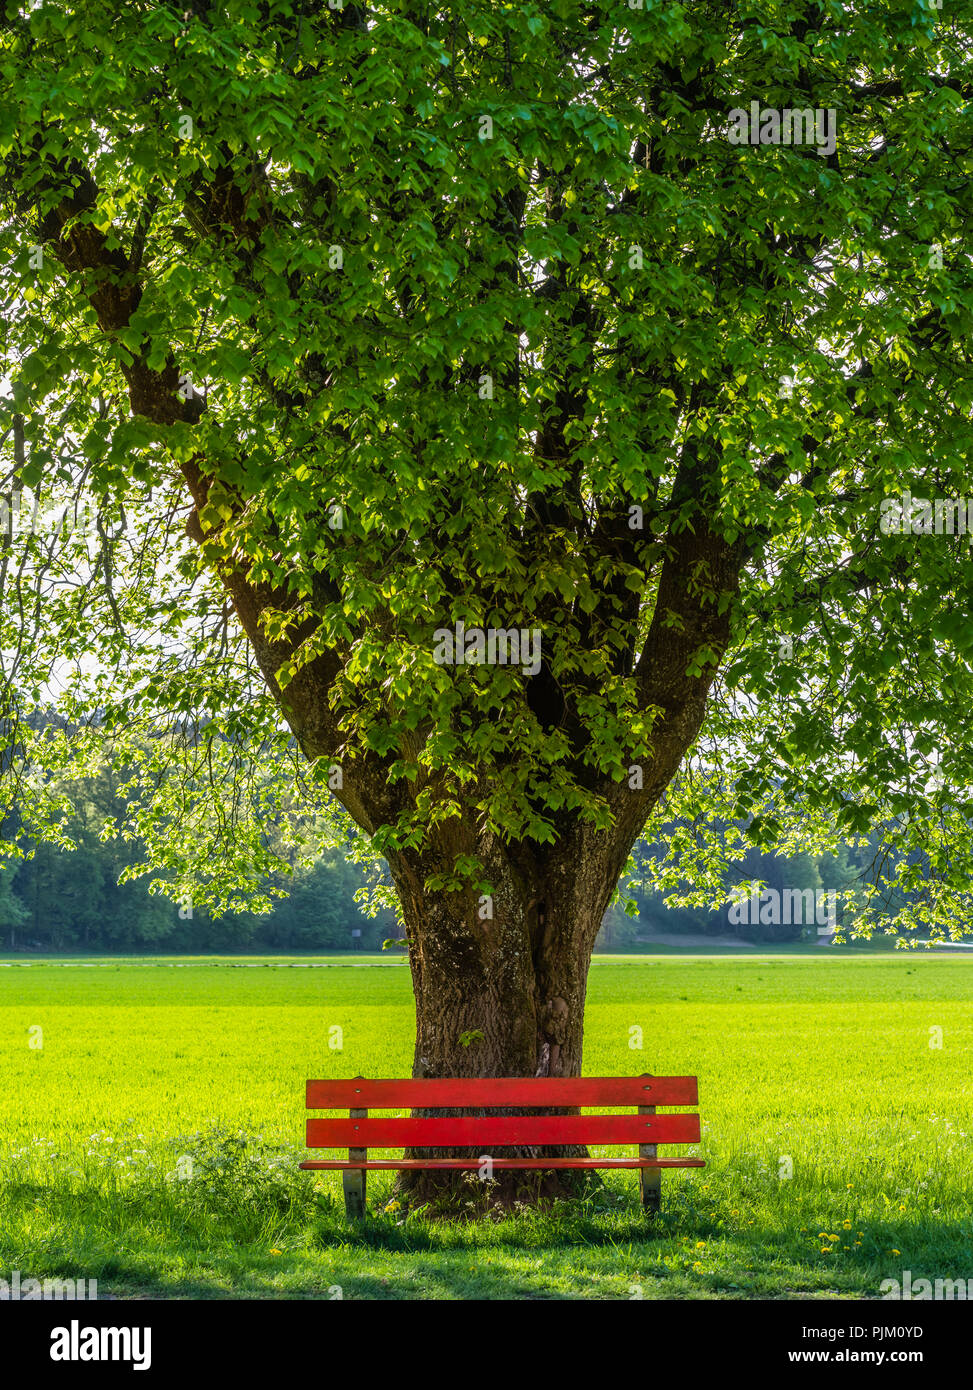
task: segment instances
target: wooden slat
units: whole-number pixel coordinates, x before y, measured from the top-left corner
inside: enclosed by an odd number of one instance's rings
[[[698,1105],[697,1078],[685,1077],[539,1078],[444,1078],[372,1080],[364,1079],[308,1080],[306,1103],[308,1109],[393,1108],[476,1108],[525,1106],[542,1107],[582,1107]]]
[[[384,1148],[481,1146],[484,1152],[491,1152],[495,1147],[569,1144],[700,1143],[699,1114],[682,1113],[648,1117],[637,1115],[488,1116],[484,1117],[460,1116],[419,1118],[372,1116],[358,1120],[343,1118],[307,1120],[307,1148]]]
[[[675,1168],[701,1168],[706,1166],[705,1161],[697,1158],[676,1158],[649,1160],[638,1158],[622,1158],[512,1159],[492,1158],[492,1167],[510,1169],[549,1169],[572,1168],[611,1169]],[[367,1161],[363,1166],[368,1169],[385,1170],[418,1169],[479,1169],[483,1159],[382,1160]],[[350,1166],[346,1160],[308,1160],[298,1165],[302,1170],[343,1170]]]

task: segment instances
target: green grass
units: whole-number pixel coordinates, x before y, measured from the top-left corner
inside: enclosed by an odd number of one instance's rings
[[[389,957],[191,958],[0,960],[0,1274],[98,1278],[102,1294],[207,1297],[346,1297],[388,1298],[875,1297],[885,1277],[973,1277],[973,1121],[968,1090],[973,1058],[973,962],[963,956],[751,953],[740,955],[602,957],[593,964],[587,1009],[585,1070],[588,1074],[691,1073],[699,1075],[705,1168],[664,1174],[664,1214],[647,1226],[636,1203],[636,1175],[607,1173],[582,1201],[493,1221],[435,1223],[385,1207],[393,1176],[370,1175],[371,1217],[354,1228],[345,1225],[338,1177],[301,1173],[304,1080],[309,1076],[408,1075],[414,1028],[408,968]],[[175,1176],[182,1154],[195,1161],[192,1181]],[[335,1024],[342,1030],[341,1051],[328,1047]]]

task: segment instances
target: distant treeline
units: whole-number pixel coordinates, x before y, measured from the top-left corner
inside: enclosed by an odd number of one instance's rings
[[[364,883],[364,870],[335,849],[323,850],[312,865],[264,879],[260,887],[285,890],[266,914],[234,911],[218,917],[149,892],[145,878],[119,883],[125,869],[144,861],[143,847],[109,833],[120,809],[118,780],[106,769],[96,775],[71,782],[72,836],[78,847],[72,852],[47,843],[31,844],[15,816],[0,823],[0,836],[29,854],[0,870],[0,945],[7,950],[108,952],[361,949],[374,950],[399,934],[391,909],[369,919],[354,899]],[[638,904],[638,917],[628,916],[621,901],[606,913],[596,950],[623,950],[654,933],[721,935],[733,934],[749,940],[783,942],[818,935],[812,913],[790,921],[733,920],[727,902],[719,912],[701,908],[669,908],[647,882],[646,865],[660,850],[644,841],[635,846],[634,870],[623,895]],[[778,856],[750,851],[733,876],[736,884],[756,879],[780,892],[821,894],[867,875],[877,845],[853,849],[839,843],[831,854]]]
[[[275,899],[270,913],[229,912],[217,919],[192,905],[149,892],[146,878],[119,883],[123,870],[144,861],[144,847],[105,832],[119,811],[117,779],[107,771],[73,784],[71,836],[78,848],[69,851],[47,843],[32,844],[14,816],[0,824],[0,839],[16,843],[30,855],[0,869],[0,943],[10,950],[75,950],[100,952],[345,949],[379,949],[385,940],[399,936],[393,911],[384,911],[374,918],[366,917],[354,898],[364,881],[364,871],[335,849],[323,850],[310,868],[297,867],[264,880],[256,886],[282,888],[289,896]]]
[[[288,893],[264,916],[232,911],[217,919],[188,905],[181,906],[164,897],[150,895],[144,880],[118,884],[117,875],[129,846],[95,842],[70,852],[42,844],[12,872],[0,873],[0,942],[10,950],[77,950],[102,952],[354,949],[379,949],[385,939],[398,936],[393,912],[383,912],[371,920],[362,913],[353,896],[362,883],[362,872],[335,850],[326,850],[309,869],[297,869],[292,878],[281,876],[278,882]]]
[[[710,936],[735,936],[749,941],[784,942],[817,937],[820,920],[809,906],[816,898],[820,904],[830,890],[839,891],[859,880],[870,881],[877,840],[855,849],[841,842],[832,852],[816,856],[801,854],[786,856],[749,850],[727,886],[727,900],[720,909],[667,907],[661,895],[646,884],[643,865],[658,852],[658,847],[640,840],[634,851],[635,867],[626,895],[638,905],[638,917],[628,916],[620,902],[607,912],[598,941],[602,949],[621,950],[653,934],[698,934]],[[778,915],[773,912],[731,911],[730,897],[736,885],[747,885],[757,880],[787,905],[786,894],[804,898],[802,913],[792,913],[789,921],[760,920]],[[893,898],[889,908],[895,912],[902,903]],[[836,919],[840,925],[843,916],[839,908]]]

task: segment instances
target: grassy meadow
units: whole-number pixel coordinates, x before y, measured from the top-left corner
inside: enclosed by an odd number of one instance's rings
[[[973,1276],[973,960],[960,956],[821,951],[804,953],[600,957],[592,966],[586,1020],[586,1074],[698,1074],[706,1169],[665,1172],[662,1216],[647,1224],[637,1203],[635,1173],[603,1173],[582,1200],[493,1220],[430,1222],[390,1201],[393,1174],[369,1174],[369,1218],[346,1226],[338,1176],[301,1173],[306,1077],[409,1075],[414,1029],[409,974],[403,960],[380,957],[81,959],[0,959],[0,1276],[98,1278],[101,1297],[554,1298],[876,1297],[883,1278]]]

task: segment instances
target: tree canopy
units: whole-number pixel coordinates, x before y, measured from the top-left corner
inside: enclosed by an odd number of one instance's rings
[[[5,794],[32,797],[38,825],[58,823],[45,783],[24,771],[83,757],[111,732],[120,758],[139,761],[128,814],[159,860],[221,892],[245,882],[262,853],[262,807],[297,795],[325,813],[367,851],[400,858],[424,890],[491,891],[490,845],[517,846],[518,872],[563,846],[612,842],[601,877],[615,878],[649,817],[677,824],[656,881],[691,880],[698,896],[719,891],[727,856],[753,846],[814,852],[880,827],[890,879],[914,884],[918,851],[931,871],[922,909],[936,932],[969,922],[973,754],[964,737],[973,701],[973,584],[968,535],[936,534],[921,508],[890,531],[890,498],[961,499],[970,479],[973,138],[970,18],[950,3],[718,3],[320,4],[295,0],[111,4],[7,4],[0,40],[0,252],[6,383],[0,406],[7,499],[24,503],[1,556]],[[834,146],[731,139],[752,101],[762,110],[834,113]],[[539,635],[538,664],[483,659],[490,631]],[[98,736],[40,737],[24,721],[42,702]],[[29,495],[46,507],[87,503],[74,529],[24,524]],[[879,901],[861,903],[862,921],[882,921]],[[750,828],[719,836],[719,817]]]

